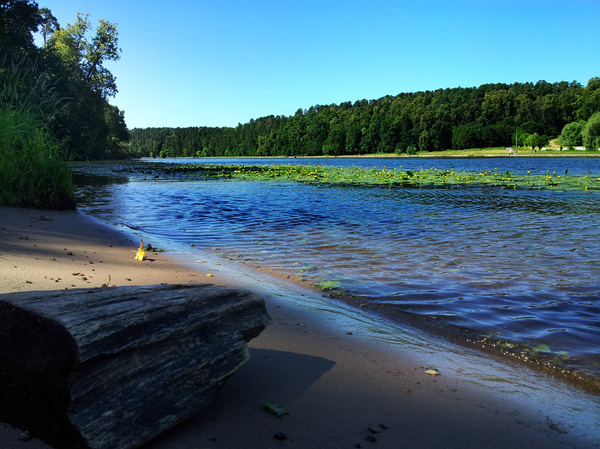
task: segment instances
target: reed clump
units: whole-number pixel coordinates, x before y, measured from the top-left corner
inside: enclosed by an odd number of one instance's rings
[[[52,87],[50,74],[43,72],[39,73],[34,63],[24,59],[15,61],[4,58],[0,63],[0,205],[52,209],[70,209],[75,207],[75,197],[71,171],[64,144],[57,139],[48,126],[60,107],[60,100],[56,95]]]

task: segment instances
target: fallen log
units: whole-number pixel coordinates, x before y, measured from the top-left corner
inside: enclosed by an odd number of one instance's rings
[[[249,292],[207,284],[165,285],[142,287],[115,287],[61,291],[12,293],[0,296],[0,419],[32,432],[57,448],[126,449],[136,447],[197,412],[212,400],[217,389],[248,360],[247,342],[258,335],[271,322],[262,299]]]

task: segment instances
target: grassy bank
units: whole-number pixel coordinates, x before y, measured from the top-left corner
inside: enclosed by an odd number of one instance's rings
[[[53,209],[67,209],[75,207],[74,191],[71,172],[62,142],[58,141],[46,125],[50,120],[59,103],[49,83],[49,75],[44,73],[38,74],[33,65],[25,63],[9,62],[4,60],[0,67],[3,83],[0,87],[0,205]]]
[[[600,151],[584,151],[564,149],[561,150],[559,146],[554,146],[545,150],[535,150],[520,147],[516,149],[516,153],[511,153],[503,147],[487,148],[477,148],[465,150],[448,150],[436,152],[419,152],[414,156],[421,157],[566,157],[600,157]]]
[[[381,153],[358,156],[337,156],[341,157],[429,157],[433,158],[438,157],[525,157],[600,157],[600,151],[585,151],[565,149],[561,150],[559,146],[554,145],[545,150],[533,150],[528,148],[518,147],[516,153],[511,153],[504,147],[478,148],[459,150],[447,149],[449,150],[430,152],[420,151],[413,155],[390,153]]]
[[[61,145],[46,130],[35,123],[29,115],[2,108],[0,114],[0,204],[6,206],[16,206],[51,209],[67,209],[75,207],[72,178],[71,171],[63,155]]]

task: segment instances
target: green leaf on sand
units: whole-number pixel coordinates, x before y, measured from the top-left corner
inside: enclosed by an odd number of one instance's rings
[[[339,281],[332,280],[328,281],[324,281],[317,284],[315,285],[321,290],[334,289],[339,287],[341,286],[341,282]]]
[[[439,375],[440,375],[439,370],[439,369],[429,366],[424,365],[420,365],[420,368],[425,369],[425,373],[431,375],[435,377]]]
[[[534,350],[532,351],[543,353],[550,353],[551,351],[547,344],[541,344],[531,348]]]
[[[269,402],[265,402],[260,406],[263,408],[279,418],[280,418],[284,415],[288,415],[290,413],[289,412],[278,404],[274,404]]]

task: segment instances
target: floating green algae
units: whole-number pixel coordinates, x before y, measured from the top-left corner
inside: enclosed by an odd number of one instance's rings
[[[347,167],[331,167],[319,165],[239,165],[185,164],[162,164],[156,163],[149,166],[154,170],[172,175],[183,174],[206,178],[221,178],[237,180],[278,181],[320,184],[404,187],[441,187],[486,186],[513,189],[558,190],[562,191],[575,190],[600,190],[600,176],[573,176],[566,173],[561,175],[549,171],[545,174],[517,174],[495,169],[479,172],[471,172],[455,170],[440,170],[436,168],[413,170],[379,168]]]

